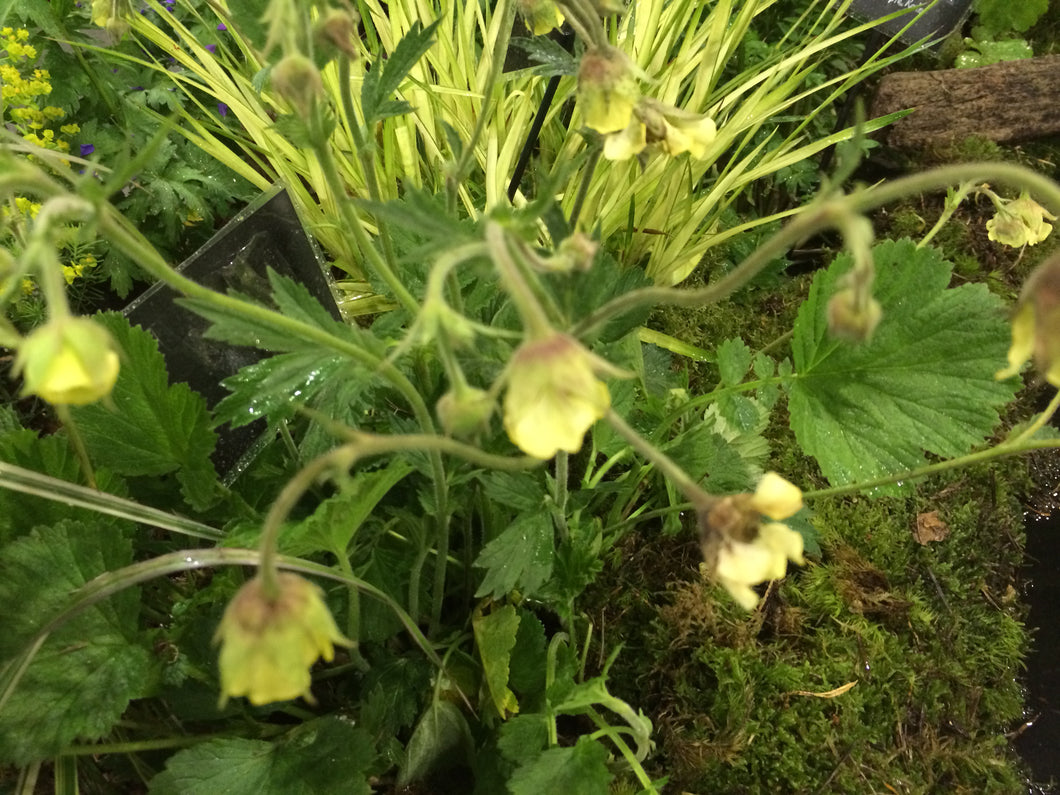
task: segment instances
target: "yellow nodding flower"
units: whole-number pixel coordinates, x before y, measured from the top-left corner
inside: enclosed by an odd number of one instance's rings
[[[518,0],[517,6],[520,14],[525,24],[534,36],[546,34],[552,30],[560,28],[564,25],[564,17],[556,4],[553,0]]]
[[[605,384],[596,377],[599,372],[618,374],[617,370],[592,354],[572,338],[557,332],[549,337],[524,343],[515,353],[509,366],[507,389],[504,402],[504,426],[511,440],[528,455],[543,459],[552,458],[558,451],[577,452],[588,429],[606,414],[610,406],[610,395]]]
[[[334,646],[353,646],[352,642],[341,635],[323,599],[323,590],[298,575],[281,573],[277,575],[279,592],[274,599],[267,596],[262,578],[256,577],[242,586],[227,607],[214,638],[221,646],[219,661],[222,708],[230,697],[246,697],[255,706],[302,697],[312,703],[310,667],[320,658],[329,661],[334,659]]]
[[[999,380],[1017,375],[1027,361],[1032,359],[1045,380],[1054,386],[1060,387],[1060,255],[1054,255],[1036,268],[1027,279],[1022,290],[1012,322],[1012,342],[1007,356],[1008,366],[997,372],[995,378]]]
[[[81,317],[67,317],[51,320],[31,333],[19,346],[15,364],[16,371],[22,374],[24,380],[23,393],[37,395],[52,405],[85,405],[96,401],[109,394],[117,380],[120,365],[113,341],[107,331],[89,318]]]
[[[788,519],[802,509],[803,504],[802,491],[777,474],[770,471],[764,476],[753,494],[736,494],[713,501],[698,512],[706,570],[745,610],[753,609],[760,600],[753,586],[785,576],[789,560],[802,566],[804,541],[801,535],[778,520]]]
[[[1019,198],[998,205],[996,214],[986,224],[989,239],[1014,248],[1021,248],[1026,245],[1035,245],[1045,240],[1054,227],[1045,220],[1056,220],[1056,216],[1047,211],[1030,197],[1027,192],[1023,192]]]
[[[584,124],[602,134],[615,133],[626,129],[633,119],[633,114],[639,95],[635,67],[621,51],[612,47],[589,49],[582,57],[578,75],[578,97]]]

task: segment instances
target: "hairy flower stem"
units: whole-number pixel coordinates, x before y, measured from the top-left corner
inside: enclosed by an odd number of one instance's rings
[[[947,166],[904,177],[846,195],[823,196],[811,204],[719,281],[704,288],[683,290],[670,287],[649,287],[627,293],[604,305],[574,326],[570,333],[580,336],[591,332],[609,319],[646,305],[703,306],[723,300],[744,286],[774,260],[800,241],[826,229],[836,227],[841,219],[856,213],[864,213],[908,196],[941,189],[967,181],[992,181],[1027,190],[1038,195],[1054,213],[1060,213],[1060,184],[1022,166],[1004,163],[973,163]]]
[[[1032,441],[1007,441],[989,449],[899,473],[861,482],[836,487],[804,492],[803,496],[805,500],[841,496],[879,487],[921,478],[933,474],[1037,450],[1060,448],[1060,439]]]
[[[696,506],[708,505],[716,499],[705,491],[672,460],[650,442],[642,437],[619,416],[613,409],[609,409],[605,417],[609,424],[645,459],[651,463]]]
[[[279,533],[290,512],[305,493],[321,475],[330,470],[341,471],[349,470],[360,456],[355,444],[347,444],[334,449],[312,460],[287,482],[272,505],[265,519],[259,544],[261,559],[259,569],[265,595],[270,598],[278,598],[280,591],[277,577],[278,573],[277,563]]]
[[[509,247],[505,231],[498,223],[488,222],[486,229],[486,238],[491,257],[498,271],[505,289],[513,301],[528,334],[532,338],[546,338],[554,333],[553,327],[540,303],[535,296],[533,290],[516,263]]]

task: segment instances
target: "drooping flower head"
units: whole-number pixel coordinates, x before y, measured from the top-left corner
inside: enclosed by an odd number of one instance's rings
[[[119,358],[110,334],[94,321],[86,317],[58,317],[49,321],[35,330],[19,345],[14,370],[22,374],[24,381],[23,394],[33,394],[54,405],[84,405],[95,402],[109,394],[116,383],[120,367]]]
[[[802,536],[781,522],[802,509],[802,493],[798,488],[775,473],[769,472],[764,476],[753,494],[737,494],[715,500],[699,509],[698,516],[701,532],[701,543],[707,568],[715,579],[744,609],[751,610],[758,604],[759,597],[752,586],[785,576],[789,560],[800,565],[804,564]]]
[[[215,641],[221,644],[219,663],[221,683],[221,706],[231,697],[246,696],[252,704],[259,705],[302,697],[312,702],[310,668],[317,659],[333,660],[335,645],[348,646],[354,645],[340,633],[324,601],[322,589],[298,575],[278,573],[279,593],[271,599],[260,576],[244,584],[227,607],[215,636]]]
[[[554,29],[562,27],[565,18],[553,0],[518,0],[517,7],[524,22],[533,35],[544,35]]]
[[[1056,216],[1047,211],[1024,191],[1017,199],[1005,202],[995,199],[997,212],[986,224],[989,239],[1016,248],[1021,248],[1026,245],[1035,245],[1046,239],[1053,227],[1046,220],[1056,220]]]
[[[1000,380],[1016,375],[1027,361],[1033,358],[1036,368],[1050,384],[1060,387],[1060,256],[1055,255],[1037,267],[1027,279],[1022,290],[1012,322],[1012,343],[1008,353],[1008,366],[997,373],[995,377]]]
[[[637,83],[636,69],[625,54],[613,47],[589,49],[582,57],[578,75],[578,96],[584,124],[602,134],[614,133],[624,130],[632,121],[634,108],[640,95]]]
[[[571,337],[557,332],[545,338],[527,341],[515,352],[509,366],[504,404],[504,426],[511,440],[527,454],[543,459],[552,458],[558,451],[577,452],[589,427],[604,416],[610,407],[610,395],[606,385],[596,377],[600,373],[618,374],[617,370],[592,354]]]

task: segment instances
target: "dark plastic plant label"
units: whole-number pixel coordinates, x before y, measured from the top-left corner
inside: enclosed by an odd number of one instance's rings
[[[936,46],[962,23],[972,4],[972,0],[938,0],[933,4],[924,0],[853,0],[848,9],[848,14],[864,21],[873,21],[901,11],[909,12],[878,25],[880,32],[890,36],[899,35],[899,39],[906,44],[914,44],[927,38]]]
[[[286,189],[278,185],[255,200],[222,228],[203,247],[176,268],[181,274],[219,293],[234,291],[266,304],[271,304],[267,268],[302,283],[336,319],[341,319],[324,262],[317,249],[304,230]],[[228,394],[221,382],[242,368],[260,360],[269,354],[255,348],[241,347],[203,337],[211,322],[174,302],[180,295],[160,282],[129,304],[123,312],[130,322],[152,332],[166,361],[171,382],[185,382],[205,397],[211,408]],[[218,428],[219,442],[213,459],[220,472],[229,472],[249,449],[263,428],[259,422],[236,429]]]

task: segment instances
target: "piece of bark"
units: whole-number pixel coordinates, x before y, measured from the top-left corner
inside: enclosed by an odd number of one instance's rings
[[[984,67],[926,72],[905,72],[889,74],[882,79],[871,109],[871,116],[875,117],[914,107],[913,112],[881,132],[882,139],[890,146],[903,149],[950,143],[974,135],[1005,143],[1028,140],[1060,133],[1060,54],[1007,62]]]

